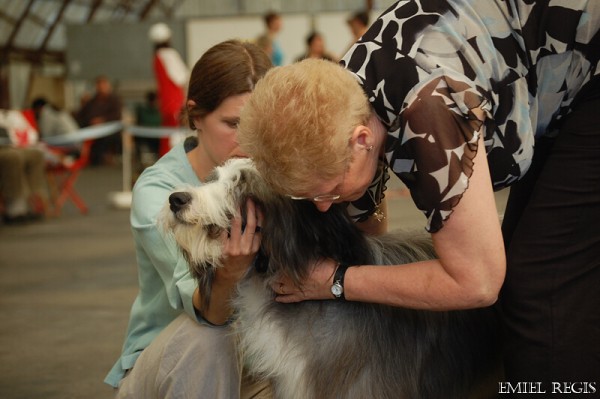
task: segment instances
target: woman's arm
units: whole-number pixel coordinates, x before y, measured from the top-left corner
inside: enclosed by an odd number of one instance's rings
[[[440,259],[393,267],[367,265],[349,268],[345,275],[344,294],[347,300],[379,303],[404,307],[436,310],[459,309],[487,306],[495,302],[504,279],[506,263],[498,216],[483,142],[480,137],[479,148],[474,160],[474,170],[469,182],[469,186],[442,229],[432,235],[434,246]],[[288,281],[285,285],[286,291],[293,291],[288,295],[281,295],[276,298],[281,302],[294,302],[307,299],[324,299],[333,297],[329,291],[335,266],[331,259],[320,263],[301,290],[292,288]]]
[[[353,300],[382,303],[404,307],[443,310],[486,306],[495,302],[504,279],[506,263],[499,222],[486,158],[482,140],[480,139],[479,150],[474,160],[474,170],[469,182],[469,187],[440,232],[432,234],[433,244],[440,259],[393,268],[377,266],[369,266],[350,268],[345,276],[345,295],[347,299]]]

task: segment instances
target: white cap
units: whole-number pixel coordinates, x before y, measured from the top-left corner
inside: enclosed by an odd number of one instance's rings
[[[149,37],[152,42],[157,44],[166,42],[170,40],[172,34],[170,29],[167,24],[163,23],[156,23],[150,28],[149,33]]]

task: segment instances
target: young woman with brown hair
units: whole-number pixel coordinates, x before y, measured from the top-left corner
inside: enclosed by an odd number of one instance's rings
[[[187,97],[187,123],[197,134],[174,148],[155,164],[144,171],[134,186],[131,223],[136,249],[140,289],[132,308],[127,335],[122,355],[104,381],[118,389],[118,397],[152,398],[173,397],[198,398],[217,398],[262,397],[263,388],[248,380],[241,384],[241,369],[227,322],[232,312],[228,302],[236,284],[251,264],[260,244],[260,233],[254,230],[260,218],[252,202],[247,203],[247,224],[243,230],[240,218],[234,221],[230,235],[221,237],[225,244],[224,267],[217,270],[210,292],[199,292],[196,280],[190,275],[187,262],[177,249],[174,240],[166,236],[156,224],[157,216],[173,190],[184,185],[201,185],[213,169],[229,158],[245,156],[238,147],[236,135],[240,112],[254,86],[272,65],[264,51],[252,44],[232,40],[215,45],[203,55],[192,70]]]

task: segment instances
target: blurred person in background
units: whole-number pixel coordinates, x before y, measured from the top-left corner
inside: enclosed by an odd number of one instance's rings
[[[352,14],[346,21],[350,30],[352,34],[352,41],[349,48],[356,42],[360,39],[367,30],[369,26],[370,19],[369,12],[365,10],[360,10]]]
[[[361,10],[356,12],[349,18],[348,17],[347,23],[352,33],[354,42],[358,41],[363,35],[367,30],[369,26],[370,17],[368,11]]]
[[[54,106],[48,102],[46,98],[42,97],[38,97],[32,101],[32,108],[40,137],[42,139],[49,137],[74,133],[80,128],[77,122],[69,113]]]
[[[108,77],[101,75],[95,79],[95,93],[92,97],[85,101],[76,116],[76,120],[81,127],[91,126],[113,121],[120,121],[122,117],[122,103],[120,97],[114,93],[112,85]],[[121,153],[121,141],[120,134],[112,134],[112,135],[95,139],[93,143],[90,155],[90,164],[95,166],[103,164],[113,164],[115,156]]]
[[[149,37],[154,46],[153,68],[156,82],[158,103],[162,120],[162,126],[169,127],[177,127],[181,125],[180,120],[181,111],[185,104],[185,89],[189,76],[189,70],[178,51],[171,46],[172,31],[166,23],[156,23],[149,30]],[[159,155],[163,155],[168,151],[170,146],[168,137],[160,140]]]
[[[265,35],[262,35],[256,39],[256,45],[264,51],[271,60],[273,53],[273,47],[272,40],[269,36]]]
[[[325,59],[325,60],[337,62],[337,58],[332,55],[326,51],[325,42],[324,38],[319,32],[313,31],[307,36],[306,41],[307,49],[306,53],[296,59],[296,61],[300,61],[304,59],[310,58]]]
[[[38,134],[35,128],[19,110],[2,110],[0,114],[0,208],[4,224],[21,224],[42,219],[46,211],[48,202],[48,193],[45,175],[46,165],[44,150],[37,148]]]
[[[159,157],[159,152],[160,138],[140,137],[134,136],[135,148],[135,170],[138,175],[147,167],[153,164]],[[148,91],[145,96],[145,101],[136,105],[135,112],[136,125],[150,127],[159,127],[162,123],[161,113],[157,104],[157,96],[155,91]]]
[[[269,39],[271,43],[271,61],[274,66],[279,66],[283,65],[284,57],[284,53],[279,42],[278,43],[277,37],[282,28],[283,22],[280,14],[276,12],[272,11],[264,15],[264,20],[266,31],[262,37],[261,35],[257,40],[257,42],[264,41],[263,37],[265,37]]]
[[[51,165],[61,163],[67,164],[72,163],[80,154],[82,143],[76,140],[77,132],[79,128],[78,124],[71,114],[49,103],[45,97],[38,97],[32,101],[31,109],[41,142],[39,146],[44,152],[47,163]],[[46,145],[43,141],[49,137],[70,135],[74,139],[72,144],[56,147]]]

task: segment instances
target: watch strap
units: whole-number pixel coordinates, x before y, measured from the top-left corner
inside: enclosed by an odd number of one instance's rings
[[[333,284],[339,284],[342,288],[342,292],[338,299],[342,299],[343,300],[345,299],[344,290],[344,282],[345,274],[349,266],[350,265],[346,264],[340,263],[338,267],[335,272],[333,280]]]

